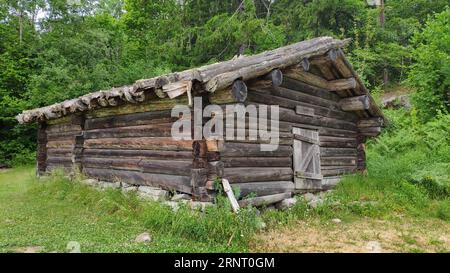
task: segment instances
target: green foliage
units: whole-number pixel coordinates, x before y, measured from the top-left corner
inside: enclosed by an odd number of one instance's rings
[[[448,10],[429,18],[423,31],[418,32],[414,35],[413,42],[416,48],[413,52],[416,62],[412,67],[409,77],[409,83],[417,89],[413,97],[421,112],[425,119],[429,119],[440,113],[449,113],[449,102],[450,74],[450,8]]]

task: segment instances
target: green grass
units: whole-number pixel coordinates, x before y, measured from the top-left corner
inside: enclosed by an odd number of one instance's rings
[[[58,175],[45,182],[40,182],[35,178],[32,166],[7,171],[0,174],[0,236],[0,252],[10,252],[20,247],[37,246],[43,247],[45,252],[57,251],[64,252],[69,241],[80,242],[82,252],[239,252],[246,251],[248,241],[256,228],[256,212],[248,209],[238,216],[230,213],[226,204],[209,209],[204,213],[183,208],[174,214],[169,208],[153,202],[141,202],[134,195],[124,196],[117,190],[99,191],[78,183],[74,183]],[[140,244],[134,242],[135,237],[142,232],[149,232],[153,238],[152,242]]]

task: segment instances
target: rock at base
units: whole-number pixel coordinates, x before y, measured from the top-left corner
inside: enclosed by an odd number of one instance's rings
[[[189,194],[175,194],[171,199],[171,201],[189,200],[193,199],[192,198]]]
[[[276,206],[277,209],[288,209],[292,207],[297,203],[297,199],[293,198],[289,198],[282,200],[283,201],[277,203]]]
[[[145,232],[140,234],[135,238],[135,242],[137,243],[141,243],[150,242],[152,239],[151,235],[147,232]]]
[[[138,187],[132,186],[128,187],[126,187],[122,188],[122,192],[125,193],[136,192],[138,191]]]
[[[163,201],[167,199],[168,195],[168,191],[160,189],[160,188],[145,186],[140,186],[138,189],[138,196],[144,199],[146,199],[156,201]]]

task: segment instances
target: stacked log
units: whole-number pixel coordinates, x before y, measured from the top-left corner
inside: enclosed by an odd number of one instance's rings
[[[188,193],[192,193],[190,185],[191,170],[193,162],[192,148],[193,142],[189,140],[174,140],[171,136],[171,130],[174,119],[170,116],[170,111],[164,110],[159,111],[130,113],[116,116],[100,116],[96,113],[86,120],[84,135],[84,155],[82,163],[86,174],[95,178],[110,181],[122,179],[134,184],[156,186],[170,190],[177,190]]]
[[[47,137],[46,147],[47,151],[46,166],[46,171],[49,172],[59,168],[72,172],[74,151],[77,136],[81,135],[82,131],[82,125],[70,116],[69,118],[58,120],[54,120],[48,124],[45,129]]]

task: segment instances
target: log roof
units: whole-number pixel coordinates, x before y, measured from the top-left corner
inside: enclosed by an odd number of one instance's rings
[[[95,92],[48,106],[25,111],[15,118],[21,123],[42,122],[46,120],[56,119],[74,113],[89,111],[105,107],[116,106],[123,103],[133,103],[137,104],[146,101],[151,93],[155,93],[160,97],[168,97],[172,99],[181,96],[187,96],[191,99],[191,91],[198,90],[212,92],[231,86],[235,80],[248,81],[265,75],[276,69],[287,70],[288,75],[300,75],[300,80],[307,82],[311,80],[317,87],[334,92],[333,88],[340,86],[348,91],[338,94],[342,97],[350,97],[365,96],[368,100],[368,107],[362,116],[377,117],[384,119],[382,112],[375,103],[361,80],[343,54],[342,49],[348,44],[350,40],[340,40],[329,37],[320,37],[257,54],[249,56],[240,56],[231,60],[212,64],[179,72],[172,73],[148,79],[138,80],[133,84]],[[310,63],[318,67],[334,66],[336,72],[331,76],[317,75],[308,71]],[[314,82],[315,77],[320,80]],[[295,70],[301,70],[297,74]]]

